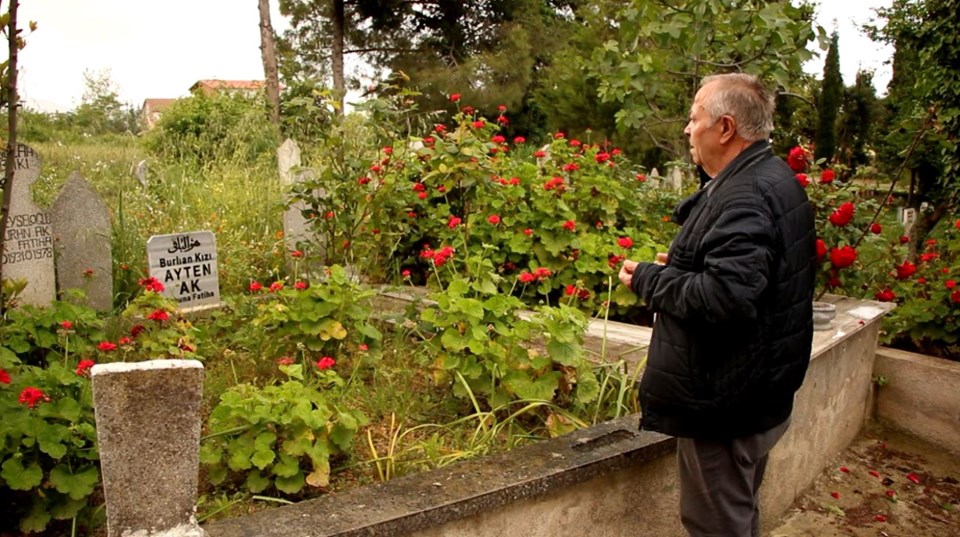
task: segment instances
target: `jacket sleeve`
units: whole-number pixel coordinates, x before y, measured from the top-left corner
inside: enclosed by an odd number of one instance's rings
[[[758,204],[747,202],[725,206],[716,221],[709,226],[699,243],[704,255],[703,270],[696,272],[679,268],[669,263],[665,266],[642,262],[636,269],[632,281],[633,289],[653,312],[664,312],[683,319],[714,322],[757,319],[757,305],[767,286],[772,269],[775,235],[774,222]]]

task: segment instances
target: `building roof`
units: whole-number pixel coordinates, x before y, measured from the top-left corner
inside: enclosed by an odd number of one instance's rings
[[[142,109],[149,111],[162,111],[170,107],[177,99],[173,98],[148,98],[143,101]]]
[[[230,80],[208,79],[205,79],[196,81],[189,89],[190,93],[199,90],[206,92],[210,92],[222,90],[258,90],[264,87],[265,83],[263,80]]]

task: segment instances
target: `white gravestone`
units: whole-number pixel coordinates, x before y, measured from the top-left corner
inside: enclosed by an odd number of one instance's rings
[[[291,139],[287,139],[278,149],[277,153],[278,161],[278,170],[282,189],[287,192],[301,180],[301,174],[295,173],[301,164],[301,154],[298,145]],[[309,240],[308,224],[302,213],[306,206],[303,202],[292,203],[283,215],[284,233],[286,248],[291,251],[297,249],[297,243]]]
[[[56,252],[56,273],[59,292],[69,289],[83,289],[86,293],[86,303],[92,308],[103,311],[109,310],[113,304],[112,249],[110,212],[96,191],[78,172],[73,172],[62,189],[51,210],[52,227]]]
[[[35,204],[32,199],[32,186],[39,177],[41,162],[39,156],[27,145],[18,143],[14,163],[15,167],[7,226],[3,238],[4,242],[3,255],[0,259],[2,266],[2,275],[5,280],[26,280],[27,285],[19,298],[20,303],[46,307],[54,301],[56,292],[53,246],[50,215]]]
[[[214,234],[208,230],[175,234],[152,236],[147,243],[147,250],[150,275],[160,281],[164,286],[164,295],[177,301],[181,309],[188,309],[219,306],[220,300],[216,243]]]

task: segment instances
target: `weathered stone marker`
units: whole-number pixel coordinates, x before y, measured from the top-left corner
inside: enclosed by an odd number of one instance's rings
[[[111,309],[113,301],[112,250],[110,212],[92,186],[77,172],[73,172],[64,186],[50,211],[56,256],[56,278],[60,292],[73,288],[85,290],[88,304],[92,308],[103,311]]]
[[[203,307],[214,307],[220,305],[220,297],[216,242],[214,234],[210,230],[184,233],[152,236],[147,243],[147,250],[150,275],[160,281],[165,287],[163,294],[177,301],[182,310]]]
[[[308,169],[300,169],[301,163],[301,153],[299,147],[294,140],[288,139],[277,149],[278,169],[281,187],[285,193],[289,193],[293,187],[302,182],[311,178],[313,171]],[[284,212],[283,219],[285,245],[290,252],[298,248],[298,243],[308,241],[313,238],[307,219],[303,217],[303,212],[307,207],[305,203],[299,201],[294,203]]]
[[[103,487],[106,503],[108,537],[201,537],[207,535],[199,526],[195,517],[198,484],[203,368],[200,362],[193,360],[152,360],[143,362],[98,364],[91,369],[91,376]]]
[[[31,191],[33,185],[39,177],[41,162],[39,156],[26,144],[17,144],[10,208],[4,239],[4,252],[1,260],[3,278],[11,280],[26,279],[27,285],[20,297],[20,303],[41,306],[49,306],[55,298],[55,276],[50,214],[33,203]]]

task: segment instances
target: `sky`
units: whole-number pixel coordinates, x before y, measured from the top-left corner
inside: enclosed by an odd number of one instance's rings
[[[187,95],[189,88],[196,80],[214,78],[237,80],[263,79],[263,72],[259,46],[259,18],[256,0],[166,0],[160,3],[141,0],[21,0],[18,18],[24,28],[29,20],[38,22],[38,30],[26,36],[27,46],[20,53],[20,92],[28,107],[46,112],[71,110],[80,104],[85,89],[84,72],[109,74],[122,101],[139,109],[145,98],[175,98]],[[838,30],[841,70],[845,84],[853,85],[858,68],[873,69],[875,86],[882,95],[890,78],[890,66],[883,63],[893,55],[890,49],[879,46],[860,34],[857,28],[872,16],[872,7],[889,5],[891,0],[821,0],[817,20],[827,31]],[[272,24],[279,33],[288,26],[277,10],[277,0],[272,0]],[[823,54],[804,66],[807,72],[822,76]]]

